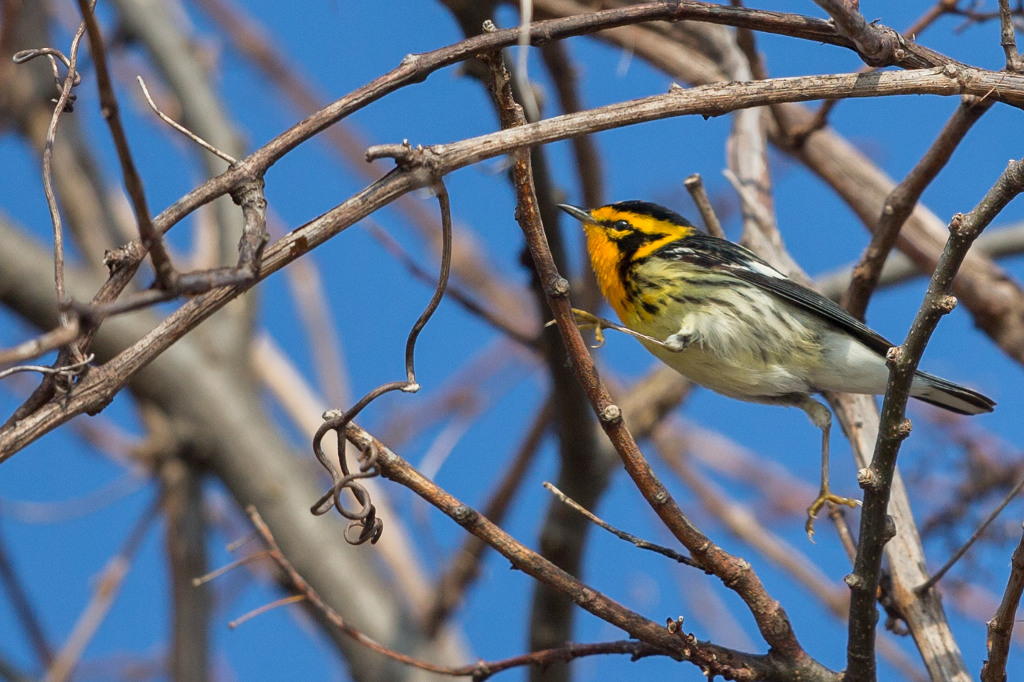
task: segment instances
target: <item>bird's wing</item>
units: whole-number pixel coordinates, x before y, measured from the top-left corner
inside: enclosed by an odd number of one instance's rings
[[[821,318],[847,332],[870,349],[884,356],[893,344],[852,316],[836,303],[815,291],[793,281],[768,264],[748,249],[728,241],[700,233],[696,233],[666,246],[658,255],[665,258],[689,262],[723,272],[775,294],[804,310]]]

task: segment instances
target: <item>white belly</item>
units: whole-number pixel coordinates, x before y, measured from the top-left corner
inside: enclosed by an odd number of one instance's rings
[[[733,299],[736,304],[692,311],[683,316],[656,315],[653,319],[628,320],[627,326],[659,339],[667,339],[677,333],[690,340],[685,350],[677,353],[647,341],[643,344],[657,357],[696,383],[727,396],[754,402],[790,402],[796,397],[827,390],[872,394],[884,392],[888,374],[884,358],[848,336],[824,330],[813,315],[794,306],[769,305],[767,294],[753,288],[743,290],[743,299]]]

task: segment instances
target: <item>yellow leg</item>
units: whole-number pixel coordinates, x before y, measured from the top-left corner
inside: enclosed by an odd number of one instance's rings
[[[831,492],[829,484],[829,451],[831,420],[831,413],[826,406],[810,397],[805,397],[797,406],[801,408],[822,432],[822,449],[821,482],[819,495],[807,510],[808,516],[805,527],[809,540],[813,543],[814,521],[819,510],[828,502],[855,507],[859,505],[860,501],[835,495]]]

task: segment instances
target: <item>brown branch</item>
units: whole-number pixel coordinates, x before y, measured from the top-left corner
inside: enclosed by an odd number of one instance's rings
[[[634,482],[647,501],[673,534],[691,553],[696,562],[722,579],[723,583],[738,593],[750,609],[764,638],[776,653],[798,670],[817,675],[827,673],[800,647],[783,608],[770,597],[748,564],[739,561],[715,545],[686,519],[679,507],[651,469],[622,419],[621,410],[613,401],[597,375],[595,366],[578,329],[568,297],[568,282],[559,274],[551,255],[539,216],[533,191],[528,155],[516,154],[513,169],[518,201],[516,217],[524,233],[537,273],[571,359],[572,366],[601,424]],[[509,91],[495,93],[503,110],[513,114],[517,108]],[[505,134],[526,130],[519,112],[519,126],[505,129]]]
[[[558,483],[589,506],[595,506],[607,487],[614,459],[611,453],[598,447],[587,398],[566,361],[563,348],[553,330],[547,330],[542,342],[553,393],[553,424],[559,446]],[[552,196],[543,148],[535,147],[514,153],[511,177],[517,196],[517,218],[522,222],[524,213],[553,226],[545,241],[553,267],[567,268],[568,259],[557,216],[558,210]],[[569,513],[563,505],[550,503],[546,512],[539,539],[541,554],[568,573],[580,576],[590,528],[576,515]],[[543,584],[536,584],[530,610],[529,645],[531,650],[547,649],[572,639],[575,611],[568,596]],[[502,129],[524,126],[527,118],[513,95],[522,92],[527,84],[518,85],[506,69],[500,54],[483,56],[488,69],[488,82]],[[555,666],[545,671],[534,671],[532,678],[535,682],[563,682],[568,680],[568,666]],[[548,284],[541,273],[535,273],[531,285],[538,310],[546,311]]]
[[[858,319],[864,319],[869,298],[878,283],[884,263],[895,244],[901,228],[914,209],[923,192],[945,166],[955,150],[971,128],[990,107],[992,103],[965,97],[924,155],[910,172],[889,194],[885,201],[870,241],[853,273],[849,288],[841,303]]]
[[[1024,589],[1024,535],[1011,557],[1011,572],[1001,602],[993,617],[988,623],[988,635],[987,640],[988,658],[983,664],[980,675],[981,682],[1006,682],[1007,676],[1005,669],[1019,602]]]
[[[867,22],[861,13],[847,0],[814,0],[817,4],[828,12],[840,33],[848,38],[855,44],[860,55],[869,66],[884,66],[902,61],[905,56],[902,36],[886,27]]]
[[[684,181],[684,185],[689,192],[700,213],[708,234],[725,239],[725,233],[707,194],[700,175],[695,173],[687,177]]]
[[[1024,190],[1024,161],[1012,161],[980,203],[968,215],[958,214],[951,220],[949,240],[930,283],[925,298],[903,345],[892,353],[889,382],[882,407],[878,441],[870,468],[859,477],[865,491],[858,552],[853,573],[848,580],[851,590],[847,674],[852,680],[873,679],[875,667],[874,650],[875,598],[884,545],[892,536],[886,522],[886,512],[900,443],[909,435],[910,423],[904,416],[911,383],[924,348],[941,317],[952,310],[956,300],[949,294],[953,279],[972,242],[1012,198]]]
[[[95,591],[92,598],[80,615],[67,639],[47,670],[45,678],[46,682],[61,682],[70,678],[81,659],[89,643],[104,620],[119,593],[131,564],[149,529],[158,518],[159,497],[145,510],[132,527],[120,552],[109,560],[95,581]]]
[[[204,504],[200,474],[180,457],[170,455],[164,462],[159,472],[164,492],[164,511],[166,519],[165,545],[170,572],[172,614],[171,648],[169,665],[172,679],[202,682],[210,677],[210,651],[209,622],[211,606],[211,595],[205,584],[195,584],[192,579],[205,573],[207,564],[205,545],[207,539]]]
[[[603,165],[596,141],[591,136],[577,136],[570,139],[582,200],[582,205],[592,207],[603,205],[605,192],[603,174]],[[577,75],[564,42],[554,42],[541,46],[540,54],[554,84],[561,111],[567,113],[584,110],[578,92]],[[601,294],[592,268],[583,268],[576,286],[578,303],[585,309],[596,310],[601,303]]]
[[[475,680],[484,680],[497,673],[510,668],[528,665],[544,666],[557,661],[568,661],[578,657],[598,654],[621,653],[641,657],[653,655],[670,655],[662,647],[644,642],[618,642],[587,645],[571,645],[559,649],[536,652],[499,661],[479,662],[462,666],[440,666],[390,649],[377,642],[352,626],[327,604],[323,601],[313,588],[293,567],[278,546],[271,532],[254,507],[249,506],[247,511],[254,526],[268,548],[267,554],[281,570],[297,594],[269,605],[270,607],[300,599],[307,601],[315,608],[336,628],[366,648],[406,665],[438,674],[455,677],[471,677]],[[349,432],[363,433],[354,424],[348,424]]]
[[[649,542],[615,527],[600,518],[566,495],[554,485],[546,481],[542,484],[560,501],[591,522],[621,539],[632,544],[637,548],[652,551],[680,563],[696,568],[702,568],[698,564],[688,557],[666,547]]]
[[[792,681],[795,669],[808,680],[826,680],[837,682],[837,675],[816,664],[793,667],[793,662],[774,649],[764,656],[742,653],[697,640],[691,636],[682,637],[626,608],[568,574],[538,554],[525,547],[478,512],[460,501],[423,476],[404,460],[356,425],[350,423],[346,431],[347,439],[375,461],[383,477],[405,486],[440,510],[469,532],[482,539],[510,561],[515,568],[569,595],[577,605],[674,658],[691,661],[712,675],[738,680],[767,680]]]
[[[119,107],[108,68],[104,40],[94,13],[95,0],[77,0],[88,33],[97,82],[101,112],[108,125],[121,168],[125,187],[131,201],[143,247],[149,252],[157,279],[157,286],[162,289],[173,289],[176,275],[168,252],[163,243],[162,235],[153,225],[142,181],[134,162],[126,134],[120,120]]]
[[[79,335],[80,327],[77,318],[70,320],[68,324],[57,327],[46,333],[5,350],[0,350],[0,366],[12,364],[32,358],[60,347],[74,340]]]
[[[1005,54],[1007,71],[1018,73],[1024,72],[1024,64],[1018,51],[1016,41],[1016,29],[1013,20],[1012,12],[1008,0],[998,0],[1001,30],[1000,34],[1001,38],[1000,42]]]
[[[455,552],[449,565],[438,580],[433,599],[424,616],[424,630],[432,637],[459,604],[479,573],[480,561],[487,546],[481,539],[470,534]],[[512,498],[522,483],[527,470],[534,459],[544,436],[550,427],[552,412],[551,398],[549,396],[541,410],[537,413],[516,453],[484,509],[484,516],[496,524],[501,524],[511,506]]]
[[[175,121],[161,110],[154,101],[142,77],[138,76],[137,81],[147,103],[155,114],[163,121],[173,129],[180,133],[196,144],[224,160],[229,164],[237,163],[237,159],[216,147],[211,144],[184,126]]]

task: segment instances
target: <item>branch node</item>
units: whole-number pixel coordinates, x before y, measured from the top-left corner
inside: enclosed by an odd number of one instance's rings
[[[618,405],[613,404],[609,404],[602,409],[600,413],[600,419],[606,423],[614,423],[620,421],[622,417],[622,412]]]
[[[952,295],[947,295],[938,300],[936,306],[940,313],[944,315],[949,313],[954,310],[958,303],[957,297]]]
[[[564,297],[570,292],[570,285],[567,279],[560,276],[556,276],[551,281],[548,287],[548,295],[553,296]]]
[[[904,418],[897,424],[894,435],[897,439],[902,440],[906,439],[912,433],[912,421],[908,418]]]
[[[949,228],[949,232],[954,235],[958,235],[963,232],[965,220],[965,214],[957,212],[959,213],[954,214],[950,221]]]
[[[464,526],[469,525],[475,522],[478,515],[473,509],[465,505],[459,505],[452,510],[450,516],[458,523]]]
[[[896,524],[895,520],[892,516],[887,514],[885,518],[885,523],[883,529],[881,540],[883,545],[886,544],[896,536],[897,532]]]
[[[860,468],[857,475],[858,483],[862,489],[873,488],[877,488],[880,484],[879,478],[876,472],[872,469],[868,467]]]

